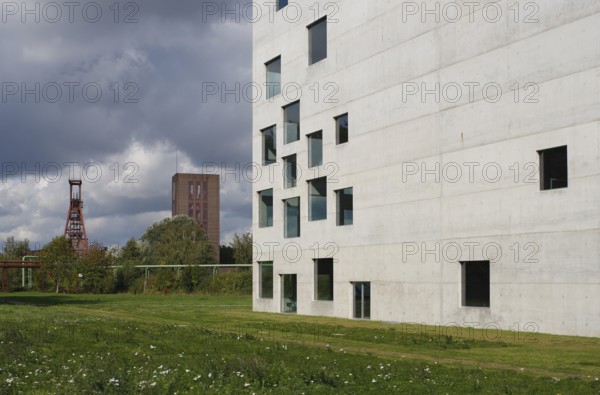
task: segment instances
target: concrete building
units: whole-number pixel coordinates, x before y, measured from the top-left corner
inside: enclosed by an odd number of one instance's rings
[[[595,0],[530,2],[526,1],[473,2],[422,2],[371,0],[302,0],[282,6],[269,19],[268,8],[253,26],[253,82],[269,89],[253,108],[253,157],[260,166],[253,196],[253,234],[258,250],[254,267],[254,310],[404,322],[600,337],[600,2]]]
[[[172,216],[181,215],[189,216],[207,232],[208,237],[212,243],[216,253],[216,262],[219,262],[220,236],[220,175],[190,174],[176,173],[172,179]]]

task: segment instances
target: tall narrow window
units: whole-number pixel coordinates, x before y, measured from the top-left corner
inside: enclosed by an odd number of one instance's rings
[[[567,146],[563,146],[539,151],[538,152],[540,159],[540,186],[541,190],[546,190],[564,188],[568,188],[568,167]]]
[[[349,139],[348,132],[349,131],[348,126],[348,114],[345,114],[335,118],[336,124],[336,144],[342,144],[347,143]]]
[[[326,16],[318,21],[308,26],[309,46],[309,66],[324,59],[327,58],[327,21]]]
[[[273,226],[273,189],[270,189],[259,192],[259,227],[264,228]]]
[[[353,223],[353,188],[347,188],[340,190],[336,191],[337,205],[337,226],[352,225]]]
[[[359,319],[370,319],[371,291],[371,286],[370,282],[357,282],[352,284],[354,291],[354,312],[353,317]]]
[[[278,95],[281,93],[281,57],[278,57],[265,64],[266,68],[266,78],[267,100]]]
[[[297,183],[297,165],[296,154],[283,158],[284,164],[284,188],[291,188],[296,187]]]
[[[268,165],[272,164],[276,162],[276,128],[277,127],[273,126],[262,130],[263,161],[263,165]]]
[[[285,238],[289,238],[300,237],[300,197],[284,200],[284,228],[285,226],[284,234]]]
[[[272,260],[267,262],[259,262],[259,273],[260,271],[259,280],[259,298],[266,298],[270,299],[273,298],[273,264]]]
[[[283,108],[284,112],[284,121],[285,139],[284,143],[287,144],[299,140],[300,134],[300,102],[298,101]]]
[[[332,257],[327,259],[315,259],[315,300],[326,301],[334,301],[333,292],[334,283],[333,272],[333,261]]]
[[[281,294],[282,298],[282,312],[287,313],[297,313],[297,274],[285,274],[281,276],[282,286],[282,290]]]
[[[288,0],[277,0],[277,5],[276,10],[278,11],[288,5]]]
[[[490,261],[469,261],[467,262],[461,262],[462,270],[462,305],[472,307],[490,307]]]
[[[309,191],[309,220],[312,221],[322,220],[327,218],[327,187],[326,176],[321,178],[316,179],[308,181]]]
[[[322,165],[323,157],[323,151],[322,130],[308,135],[308,141],[309,167],[314,167]]]

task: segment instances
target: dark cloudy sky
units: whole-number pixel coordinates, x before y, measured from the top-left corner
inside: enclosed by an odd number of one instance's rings
[[[165,0],[122,1],[118,13],[112,1],[89,2],[84,0],[70,8],[60,3],[26,1],[30,14],[22,6],[22,2],[3,2],[0,14],[0,80],[2,91],[0,99],[0,240],[10,236],[44,246],[52,237],[63,234],[68,204],[68,175],[70,169],[77,172],[84,168],[84,212],[89,239],[109,246],[132,237],[139,238],[153,222],[170,216],[170,185],[178,152],[180,171],[195,172],[203,169],[203,164],[218,163],[233,168],[237,162],[243,166],[251,162],[251,103],[228,96],[224,102],[216,95],[203,100],[203,83],[215,83],[233,88],[238,81],[242,86],[251,81],[251,25],[244,14],[250,1],[233,1]],[[235,233],[248,231],[251,225],[251,185],[230,175],[222,186],[221,199],[222,240],[227,241]],[[238,16],[219,14],[225,8],[241,11]]]

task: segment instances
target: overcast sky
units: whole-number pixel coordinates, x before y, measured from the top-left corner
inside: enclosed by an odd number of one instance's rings
[[[68,186],[69,171],[83,171],[84,216],[89,239],[108,246],[141,236],[149,225],[171,215],[170,187],[178,150],[179,171],[200,172],[204,164],[223,163],[232,168],[238,163],[243,167],[251,161],[251,103],[229,96],[224,102],[216,95],[203,100],[203,83],[225,83],[232,89],[237,81],[243,86],[251,81],[251,25],[243,15],[250,0],[207,2],[196,0],[148,0],[133,2],[122,1],[118,12],[112,1],[84,2],[71,6],[58,3],[26,1],[30,14],[22,6],[22,2],[2,2],[0,14],[0,81],[2,90],[0,100],[0,160],[2,172],[0,182],[0,238],[29,239],[33,247],[42,246],[54,237],[63,234],[69,201]],[[230,175],[221,189],[221,241],[228,241],[234,233],[249,231],[251,224],[251,185]],[[226,7],[240,10],[239,17],[219,14]]]

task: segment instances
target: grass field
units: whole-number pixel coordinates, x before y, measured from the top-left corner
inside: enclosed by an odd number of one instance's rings
[[[467,393],[496,394],[600,394],[600,339],[554,336],[521,332],[501,332],[386,324],[377,322],[255,313],[251,311],[251,299],[247,297],[97,295],[81,296],[24,293],[0,295],[0,394],[73,394],[106,393],[182,394],[220,393],[327,394],[350,393],[462,394]]]

